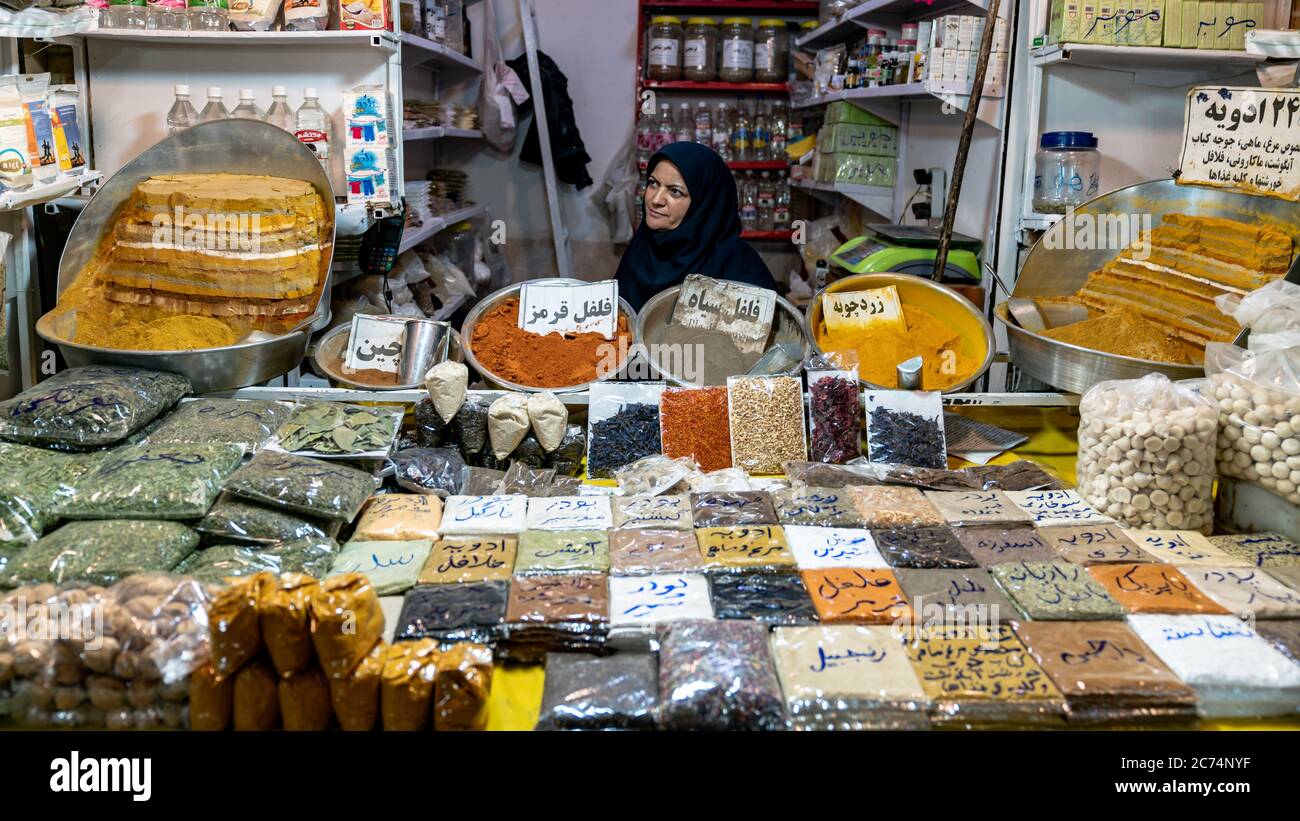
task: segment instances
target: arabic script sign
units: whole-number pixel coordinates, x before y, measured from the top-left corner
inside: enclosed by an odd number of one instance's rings
[[[553,332],[562,334],[599,333],[606,339],[613,339],[617,325],[618,291],[615,279],[595,283],[578,285],[546,283],[527,283],[522,286],[518,326],[525,331],[544,335]]]
[[[404,338],[406,319],[358,314],[353,317],[347,350],[345,367],[351,371],[374,370],[397,374]]]
[[[1185,114],[1185,130],[1178,183],[1205,185],[1295,201],[1300,197],[1300,90],[1221,87],[1195,87],[1188,92]]]
[[[823,293],[823,318],[829,332],[834,333],[867,328],[877,325],[893,326],[905,332],[901,303],[895,285],[882,288],[849,292]]]
[[[698,274],[693,274],[686,277],[673,310],[672,323],[685,327],[719,331],[730,335],[739,350],[758,354],[766,349],[774,314],[776,295],[774,291],[734,282],[719,280]]]

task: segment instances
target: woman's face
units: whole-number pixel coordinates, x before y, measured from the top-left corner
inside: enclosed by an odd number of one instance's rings
[[[646,223],[650,229],[658,231],[670,231],[679,226],[685,217],[690,205],[690,194],[679,170],[671,161],[661,160],[654,168],[648,178],[645,197],[646,209]]]

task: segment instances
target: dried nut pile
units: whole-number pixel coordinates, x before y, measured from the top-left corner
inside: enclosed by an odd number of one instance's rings
[[[1209,404],[1173,408],[1153,406],[1136,409],[1122,390],[1091,390],[1080,406],[1078,469],[1078,490],[1089,503],[1124,526],[1146,529],[1180,529],[1210,532],[1213,519],[1212,495],[1217,419],[1215,408]]]
[[[1221,475],[1258,483],[1294,504],[1300,505],[1300,395],[1266,389],[1225,372],[1211,376],[1213,395],[1219,404],[1218,470]]]

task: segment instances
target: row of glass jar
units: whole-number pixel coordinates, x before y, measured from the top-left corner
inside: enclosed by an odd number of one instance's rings
[[[712,17],[691,17],[684,26],[680,18],[668,16],[652,17],[647,36],[647,77],[653,81],[674,81],[683,79],[696,82],[718,81],[735,83],[758,82],[778,83],[788,80],[789,38],[785,21],[778,19],[761,19],[756,29],[751,18],[727,18],[720,27]]]

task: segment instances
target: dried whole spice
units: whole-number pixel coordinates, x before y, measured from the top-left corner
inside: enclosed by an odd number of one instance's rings
[[[810,460],[841,464],[859,456],[861,445],[861,418],[857,380],[832,373],[818,378],[819,374],[810,374]]]
[[[141,444],[152,445],[183,444],[229,444],[242,446],[247,453],[254,453],[270,440],[278,428],[291,414],[292,406],[283,402],[213,398],[204,397],[184,402],[152,428]]]
[[[389,457],[394,468],[396,481],[402,488],[413,493],[428,494],[443,498],[460,492],[463,473],[466,466],[463,458],[455,448],[431,448],[417,447],[398,450]]]
[[[849,494],[866,527],[873,528],[920,527],[939,527],[944,525],[943,516],[923,494],[916,488],[884,486],[851,487]]]
[[[486,581],[477,583],[445,584],[417,587],[406,593],[393,640],[433,638],[441,642],[470,641],[491,645],[503,637],[509,586],[505,581]]]
[[[723,386],[693,389],[668,388],[662,393],[660,406],[662,447],[664,455],[670,458],[688,457],[694,459],[705,473],[732,467],[727,391]]]
[[[33,584],[50,583],[59,585],[75,582],[109,585],[136,573],[170,571],[195,550],[198,544],[198,534],[178,522],[118,519],[120,520],[70,522],[16,553],[0,575],[0,587],[10,588]]]
[[[661,453],[659,408],[655,405],[640,403],[632,403],[623,406],[617,413],[605,419],[592,423],[590,440],[588,444],[588,459],[587,470],[589,478],[612,478],[614,470],[647,456]]]
[[[505,471],[496,470],[480,467],[467,467],[463,475],[461,494],[467,496],[488,496],[496,494],[498,489],[505,477]]]
[[[767,624],[793,625],[810,624],[817,622],[817,614],[802,580],[794,574],[746,573],[731,575],[716,575],[710,578],[711,595],[716,618],[750,620]]]
[[[98,467],[78,480],[76,490],[60,509],[61,516],[73,519],[196,519],[206,513],[227,477],[237,468],[243,456],[242,447],[229,445],[157,445],[121,448],[103,458]]]
[[[1059,620],[1070,621],[1122,619],[1127,615],[1127,609],[1109,595],[1106,589],[1089,572],[1088,568],[1058,560],[1051,562],[1018,562],[994,565],[990,572],[1026,617],[1035,620]]]
[[[587,444],[586,429],[580,425],[568,425],[559,446],[547,455],[543,467],[554,469],[559,476],[580,477],[583,472],[583,463],[586,456]]]
[[[791,377],[762,378],[758,377],[736,377],[728,379],[729,421],[733,464],[751,474],[779,474],[785,461],[801,461],[807,457],[804,435],[804,410],[801,381]]]
[[[529,433],[523,438],[515,449],[509,453],[503,461],[507,464],[513,466],[517,464],[539,469],[543,468],[547,460],[547,455],[539,441],[533,434]]]
[[[545,681],[540,714],[535,730],[599,730],[654,729],[654,713],[658,698],[656,655],[649,653],[620,653],[604,658],[575,653],[550,653],[546,655]]]
[[[229,494],[222,494],[194,528],[209,537],[247,542],[269,544],[299,539],[325,540],[336,537],[343,523],[315,519],[287,512],[276,507],[253,503]]]
[[[875,407],[870,410],[867,429],[868,459],[873,462],[907,465],[937,469],[942,469],[947,467],[945,436],[938,420],[915,413],[897,412],[887,407]]]
[[[627,352],[632,344],[628,316],[620,311],[615,339],[608,340],[598,333],[540,335],[522,330],[518,322],[520,302],[519,297],[510,297],[491,307],[476,322],[468,339],[469,348],[482,366],[494,376],[519,385],[544,388],[561,388],[581,385],[597,379],[602,369],[615,373],[622,365],[622,361],[608,362],[607,350]]]
[[[370,475],[345,465],[328,463],[313,459],[265,450],[233,473],[226,482],[226,490],[238,496],[271,505],[277,505],[308,515],[344,522],[351,522],[374,491],[374,480]]]
[[[769,650],[767,626],[744,621],[682,620],[661,624],[658,629],[660,648],[659,684],[661,725],[670,730],[779,730],[787,728],[784,704]]]
[[[794,525],[852,528],[862,527],[863,519],[847,493],[840,490],[816,487],[808,487],[802,490],[783,489],[771,494],[779,521],[783,525]]]
[[[711,492],[691,494],[693,524],[698,528],[729,527],[744,525],[776,525],[777,519],[770,494],[760,491],[742,491],[738,492]]]
[[[892,567],[929,568],[968,568],[977,567],[978,563],[963,546],[951,529],[944,527],[932,528],[905,528],[885,530],[872,530],[872,535],[880,552]]]
[[[339,456],[387,452],[394,441],[401,419],[401,413],[392,411],[327,402],[312,401],[300,404],[276,432],[276,446],[284,451],[306,455]]]
[[[486,449],[488,441],[488,405],[477,397],[470,397],[462,404],[449,424],[451,440],[457,443],[467,462],[471,462]]]
[[[438,447],[444,444],[449,432],[448,422],[444,421],[437,411],[433,402],[426,398],[415,404],[413,411],[414,427],[416,442],[419,447]]]

